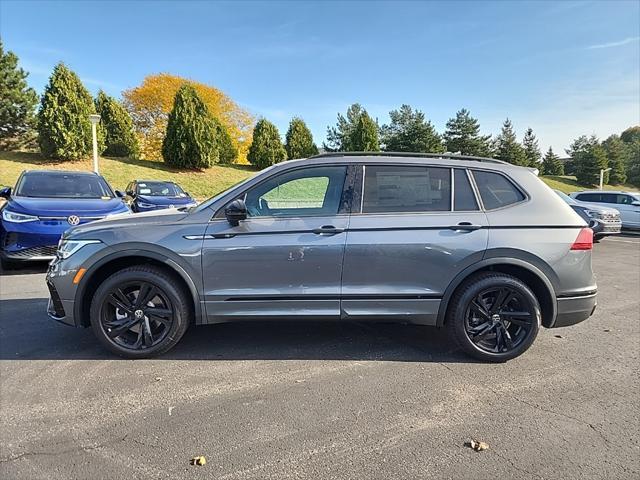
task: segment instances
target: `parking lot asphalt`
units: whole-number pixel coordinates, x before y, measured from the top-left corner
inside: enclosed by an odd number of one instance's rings
[[[597,312],[587,321],[573,327],[542,331],[532,348],[521,357],[501,365],[476,363],[450,347],[443,331],[424,327],[354,323],[243,323],[192,328],[174,350],[160,359],[136,361],[118,360],[101,349],[90,330],[75,329],[51,322],[45,314],[47,296],[42,268],[6,273],[0,278],[0,477],[4,479],[170,478],[245,479],[371,479],[412,478],[491,479],[500,478],[617,479],[640,478],[640,237],[624,236],[605,239],[595,246],[594,265],[600,291]],[[478,453],[464,445],[472,439],[488,442],[489,449]],[[191,457],[205,455],[206,466],[190,466]]]

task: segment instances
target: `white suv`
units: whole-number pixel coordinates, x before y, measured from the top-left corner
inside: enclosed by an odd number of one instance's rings
[[[640,193],[635,192],[594,190],[592,191],[584,191],[571,193],[570,196],[579,201],[594,204],[601,204],[605,206],[613,207],[620,212],[622,224],[622,228],[640,228]]]

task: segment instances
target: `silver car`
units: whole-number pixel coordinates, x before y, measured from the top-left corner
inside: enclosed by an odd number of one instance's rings
[[[634,229],[640,229],[640,193],[636,192],[614,191],[592,190],[594,191],[584,191],[571,193],[570,196],[578,201],[613,208],[619,211],[623,228]]]
[[[596,307],[596,285],[591,264],[593,234],[585,222],[530,170],[490,159],[450,155],[381,154],[344,154],[340,152],[277,164],[236,186],[187,211],[152,212],[80,225],[66,232],[46,277],[51,295],[49,316],[68,325],[91,327],[100,342],[112,352],[132,359],[162,354],[175,346],[189,326],[234,321],[275,319],[400,322],[447,328],[462,350],[484,361],[505,361],[521,354],[531,346],[540,328],[569,326],[590,317]]]

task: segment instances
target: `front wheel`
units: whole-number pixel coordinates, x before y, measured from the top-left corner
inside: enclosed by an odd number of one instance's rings
[[[134,266],[119,271],[106,279],[98,288],[91,303],[90,315],[92,328],[99,341],[113,353],[128,358],[147,358],[165,353],[177,344],[188,328],[190,317],[189,299],[183,289],[178,286],[176,280],[161,269],[153,266]]]
[[[521,355],[532,345],[540,328],[541,320],[540,305],[535,295],[527,285],[515,277],[503,273],[484,272],[467,279],[452,297],[446,320],[446,326],[455,341],[467,354],[484,361],[503,362]]]

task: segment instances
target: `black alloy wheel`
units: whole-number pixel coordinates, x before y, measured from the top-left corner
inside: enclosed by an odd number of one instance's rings
[[[192,311],[190,299],[178,279],[167,270],[154,266],[140,265],[123,269],[108,277],[98,288],[92,300],[90,314],[92,328],[96,336],[105,347],[116,354],[129,358],[145,358],[161,354],[172,348],[181,338],[189,326]]]
[[[456,291],[450,301],[446,321],[446,325],[456,343],[468,354],[483,361],[501,362],[517,357],[529,348],[535,339],[540,328],[541,320],[541,309],[537,298],[530,288],[518,278],[503,273],[483,272],[468,278]]]

